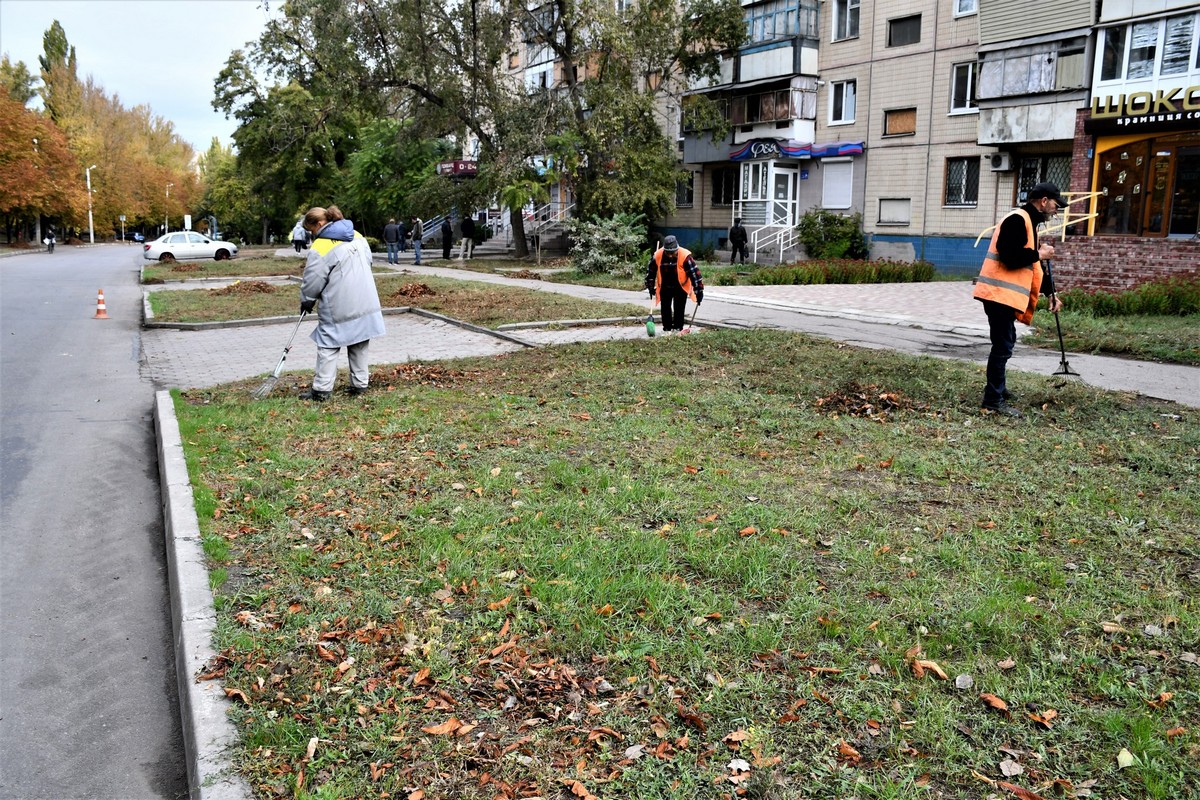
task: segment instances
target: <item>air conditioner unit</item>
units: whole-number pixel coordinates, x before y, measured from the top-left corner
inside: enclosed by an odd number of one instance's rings
[[[1012,157],[1010,153],[1006,152],[998,152],[990,155],[990,169],[994,172],[1007,172],[1012,170]]]

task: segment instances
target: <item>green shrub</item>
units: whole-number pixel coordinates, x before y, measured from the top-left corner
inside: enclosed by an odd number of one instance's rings
[[[1194,274],[1145,283],[1127,291],[1115,293],[1104,291],[1088,292],[1081,290],[1069,290],[1061,293],[1065,305],[1073,311],[1088,314],[1094,317],[1111,317],[1141,315],[1184,316],[1200,313],[1200,272]]]
[[[711,262],[716,260],[716,254],[715,245],[710,242],[697,242],[686,246],[691,252],[695,261],[700,262],[702,261]]]
[[[386,250],[385,246],[381,240],[370,236],[364,236],[372,252],[382,252]]]
[[[933,280],[936,270],[933,264],[924,261],[904,262],[887,260],[869,261],[839,259],[811,261],[757,270],[750,274],[747,280],[751,285],[796,285],[925,282]]]
[[[646,240],[645,218],[643,214],[619,213],[611,217],[591,220],[573,219],[568,221],[567,226],[572,242],[569,255],[575,269],[583,274],[634,274],[646,259],[644,247]]]
[[[864,259],[869,255],[866,240],[862,230],[862,215],[857,213],[847,216],[824,210],[813,209],[804,214],[797,227],[798,235],[810,259]]]

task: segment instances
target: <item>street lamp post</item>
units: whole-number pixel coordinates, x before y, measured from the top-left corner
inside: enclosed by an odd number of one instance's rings
[[[89,243],[94,245],[93,209],[92,202],[92,191],[90,179],[90,171],[97,168],[97,165],[91,165],[85,169],[87,185],[89,208]]]
[[[164,218],[164,235],[169,232],[169,210],[165,205]],[[174,183],[166,183],[166,193],[167,203],[169,206],[169,191],[173,184]]]

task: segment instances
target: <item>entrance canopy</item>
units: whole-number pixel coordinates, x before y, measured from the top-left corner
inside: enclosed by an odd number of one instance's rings
[[[863,153],[864,147],[863,142],[837,142],[826,144],[817,144],[801,142],[794,140],[768,139],[756,139],[745,143],[730,152],[729,160],[736,161],[771,158],[805,159],[857,155]]]

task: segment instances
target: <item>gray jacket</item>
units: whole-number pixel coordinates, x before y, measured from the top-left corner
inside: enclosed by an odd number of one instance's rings
[[[350,220],[340,220],[327,225],[317,233],[308,255],[301,286],[301,300],[318,300],[318,324],[310,338],[320,347],[342,347],[365,341],[385,333],[381,306],[371,268],[371,253],[367,241],[354,230]]]

